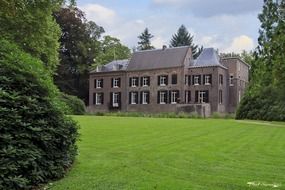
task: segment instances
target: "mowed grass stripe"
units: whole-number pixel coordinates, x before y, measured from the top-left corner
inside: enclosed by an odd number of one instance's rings
[[[139,118],[116,117],[75,116],[81,126],[81,140],[79,144],[80,153],[74,166],[67,177],[52,185],[52,190],[79,189],[164,189],[261,189],[270,189],[271,187],[260,186],[256,187],[248,186],[247,182],[254,181],[268,183],[280,183],[280,187],[273,189],[285,189],[285,127],[264,125],[253,123],[243,123],[233,120],[211,119],[202,120],[198,119]]]

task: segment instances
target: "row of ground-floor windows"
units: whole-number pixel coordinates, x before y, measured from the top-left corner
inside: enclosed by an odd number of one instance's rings
[[[178,90],[173,90],[171,91],[158,91],[157,96],[157,103],[160,104],[173,104],[180,103],[180,94]],[[135,91],[133,92],[129,92],[129,104],[150,104],[150,93],[149,91],[145,91],[139,92]],[[203,90],[201,91],[195,91],[195,103],[208,103],[209,101],[209,91],[207,90]],[[110,102],[112,107],[118,107],[120,106],[121,98],[121,92],[112,92],[114,93],[110,93]],[[93,104],[100,105],[104,104],[104,93],[94,93],[93,98]],[[185,103],[191,103],[191,91],[185,91]],[[219,103],[222,104],[223,102],[223,94],[222,90],[219,90]]]

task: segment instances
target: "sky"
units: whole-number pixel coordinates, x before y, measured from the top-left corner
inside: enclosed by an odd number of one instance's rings
[[[262,10],[263,0],[103,0],[77,0],[77,6],[86,13],[86,18],[105,28],[105,35],[110,35],[120,39],[122,43],[130,48],[137,46],[138,37],[143,31],[147,27],[154,36],[151,41],[153,46],[160,49],[164,45],[169,45],[172,35],[176,33],[179,27],[183,24],[194,37],[194,43],[205,48],[212,47],[224,53],[232,52],[239,53],[243,50],[249,51],[254,49],[257,45],[258,32],[260,23],[257,17]]]

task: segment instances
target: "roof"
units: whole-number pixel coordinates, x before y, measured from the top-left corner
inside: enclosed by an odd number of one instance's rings
[[[190,67],[202,67],[219,66],[225,68],[227,68],[220,63],[220,58],[217,52],[214,48],[204,48],[200,55],[198,57],[193,63]]]
[[[143,70],[147,70],[165,68],[169,68],[183,66],[187,53],[190,48],[189,46],[185,46],[181,47],[169,48],[155,50],[151,50],[139,51],[134,53],[127,68],[127,71]]]
[[[249,67],[250,70],[251,66],[242,59],[239,57],[222,57],[221,60],[234,59],[238,60],[245,64],[245,65]]]
[[[123,59],[125,60],[115,60],[111,62],[108,63],[108,64],[101,66],[97,66],[96,70],[91,71],[90,73],[101,72],[105,72],[118,71],[122,71],[126,70],[127,67],[129,63],[129,60],[127,59]]]

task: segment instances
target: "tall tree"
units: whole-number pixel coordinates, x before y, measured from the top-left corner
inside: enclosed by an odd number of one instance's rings
[[[129,58],[131,54],[130,49],[127,47],[121,44],[120,40],[119,39],[106,35],[108,36],[104,36],[104,37],[100,44],[100,50],[98,56],[96,56],[95,61],[95,66],[100,65],[102,65],[114,60],[125,59]]]
[[[284,54],[285,50],[285,22],[280,14],[279,9],[280,7],[284,7],[285,1],[264,0],[263,11],[258,17],[261,23],[261,27],[259,31],[258,46],[257,50],[255,53],[255,60],[251,66],[253,71],[252,77],[248,91],[242,101],[237,113],[237,118],[263,119],[264,120],[285,120],[285,58]]]
[[[88,82],[89,70],[90,66],[94,63],[95,57],[99,52],[100,44],[99,39],[104,30],[103,28],[99,26],[95,23],[90,21],[88,23],[84,15],[84,13],[79,9],[75,7],[70,7],[66,8],[61,8],[60,11],[54,13],[54,16],[57,22],[60,26],[62,33],[60,40],[60,64],[57,70],[55,77],[55,82],[62,92],[69,94],[77,96],[86,102],[87,104],[88,100],[88,90],[89,86]]]
[[[193,35],[190,34],[187,29],[184,25],[181,25],[178,30],[176,34],[173,35],[171,41],[170,40],[170,44],[172,47],[187,46],[191,46],[192,50],[193,57],[196,58],[199,56],[203,49],[203,47],[198,48],[198,45],[195,45],[193,42]]]
[[[41,59],[50,72],[54,71],[58,62],[58,49],[59,45],[58,40],[60,35],[60,31],[59,27],[53,19],[52,12],[59,9],[64,2],[64,0],[39,0],[35,1],[25,0],[12,0],[6,1],[4,0],[0,0],[0,36],[4,38],[14,42],[21,47],[24,51],[29,53],[33,56]]]
[[[141,33],[140,37],[139,35],[138,37],[140,41],[138,43],[139,46],[138,47],[139,50],[143,50],[154,49],[154,46],[151,45],[151,40],[154,36],[149,32],[148,28],[144,28],[146,29]]]

